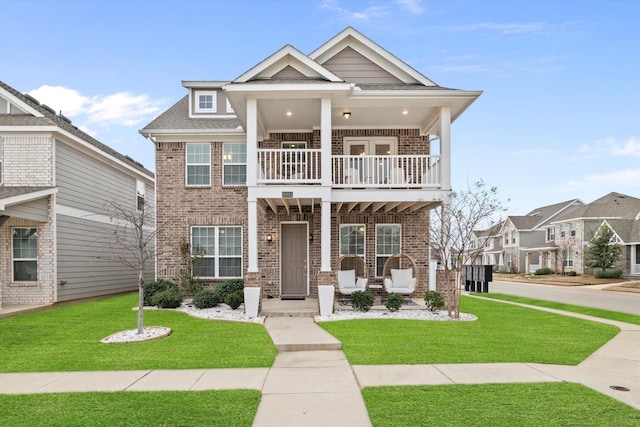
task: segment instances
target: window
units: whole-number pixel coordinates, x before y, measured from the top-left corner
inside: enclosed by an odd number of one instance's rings
[[[13,250],[13,282],[32,282],[37,281],[37,228],[15,228],[12,230]]]
[[[217,109],[217,95],[216,91],[195,91],[195,113],[216,113]]]
[[[504,243],[505,245],[509,243],[509,240],[508,233],[505,233],[504,236]]]
[[[223,185],[246,185],[246,144],[242,143],[223,143]]]
[[[560,229],[560,237],[563,238],[565,237],[566,233],[565,228],[565,224],[561,224]]]
[[[571,250],[565,250],[564,253],[564,266],[567,267],[573,267],[573,251]]]
[[[365,228],[364,224],[356,224],[354,225],[351,224],[347,225],[340,225],[340,256],[347,254],[353,254],[365,257]]]
[[[186,145],[186,182],[187,186],[210,186],[211,182],[211,173],[210,175],[211,164],[210,160],[211,154],[211,146],[207,143],[190,143]]]
[[[391,255],[400,253],[401,231],[401,224],[380,224],[376,226],[376,277],[383,277],[384,264]]]
[[[512,262],[513,258],[512,254],[507,254],[506,258],[506,262],[508,267],[512,267]]]
[[[145,185],[144,181],[136,180],[136,206],[138,211],[142,211],[144,209],[145,199]]]
[[[555,239],[555,227],[551,227],[547,229],[547,241],[554,241]]]
[[[516,232],[514,231],[511,232],[512,243],[514,243],[515,245],[516,239]]]
[[[194,276],[206,278],[237,278],[242,277],[242,228],[238,226],[210,226],[206,227],[192,227],[191,247],[192,255],[196,253],[197,248],[203,249],[203,257],[195,266]]]
[[[571,223],[570,226],[570,235],[571,237],[575,237],[576,235],[576,225],[575,223]]]

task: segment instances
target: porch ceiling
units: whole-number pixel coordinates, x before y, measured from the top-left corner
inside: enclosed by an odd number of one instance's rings
[[[388,213],[413,212],[423,208],[427,208],[431,209],[440,205],[440,201],[423,202],[425,201],[383,202],[362,202],[355,201],[351,202],[333,202],[332,207],[336,212],[343,213],[363,213],[369,208],[371,208],[371,213]],[[321,199],[299,198],[264,198],[258,199],[257,204],[261,211],[266,213],[270,210],[275,213],[283,206],[288,214],[292,213],[309,212],[313,213],[320,210],[316,205],[320,203]]]

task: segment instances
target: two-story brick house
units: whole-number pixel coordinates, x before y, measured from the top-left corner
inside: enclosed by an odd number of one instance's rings
[[[143,203],[148,210],[154,211],[155,186],[153,174],[138,163],[116,152],[75,127],[70,120],[34,99],[0,81],[0,307],[12,305],[45,305],[57,302],[137,290],[137,274],[115,261],[113,235],[118,226],[112,219],[109,204],[116,203],[126,208],[135,209]],[[154,272],[154,264],[150,262],[147,274],[150,279]]]
[[[232,81],[182,81],[188,94],[139,132],[153,141],[156,149],[157,209],[158,221],[169,226],[159,236],[158,278],[175,278],[184,267],[178,247],[202,247],[206,253],[196,268],[196,275],[213,283],[224,278],[244,278],[246,286],[262,286],[264,296],[316,296],[318,285],[333,283],[332,266],[342,254],[352,253],[364,257],[370,281],[382,276],[384,262],[390,255],[403,252],[414,258],[421,271],[416,295],[428,289],[429,211],[447,199],[451,191],[451,125],[482,93],[441,87],[351,27],[347,28],[307,56],[288,44]]]

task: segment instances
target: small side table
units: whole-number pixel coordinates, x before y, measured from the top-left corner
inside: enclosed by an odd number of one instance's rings
[[[380,305],[382,305],[383,300],[382,295],[383,285],[381,284],[369,284],[368,287],[375,295],[379,296],[380,300]]]

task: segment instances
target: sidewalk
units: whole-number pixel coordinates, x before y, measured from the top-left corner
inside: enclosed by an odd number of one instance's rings
[[[360,390],[370,386],[541,382],[567,381],[579,383],[640,410],[640,326],[538,307],[531,307],[616,325],[622,329],[619,334],[577,366],[548,365],[531,363],[402,365],[375,366],[349,365],[338,341],[308,318],[266,318],[265,327],[279,350],[272,368],[229,369],[163,370],[0,374],[0,394],[33,393],[192,390],[256,389],[263,393],[253,426],[370,426],[371,424]],[[610,386],[620,386],[630,389],[626,391],[614,390]]]

